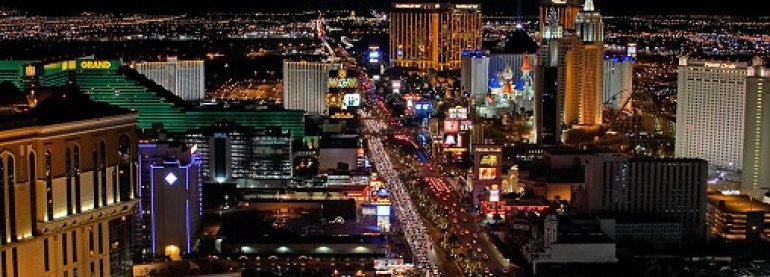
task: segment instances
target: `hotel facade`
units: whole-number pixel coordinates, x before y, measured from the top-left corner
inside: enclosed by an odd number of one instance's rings
[[[3,201],[0,223],[0,269],[4,276],[46,276],[50,277],[87,276],[131,276],[131,227],[135,204],[134,191],[136,140],[135,134],[137,117],[134,113],[44,125],[31,121],[4,122],[0,127],[0,191]]]

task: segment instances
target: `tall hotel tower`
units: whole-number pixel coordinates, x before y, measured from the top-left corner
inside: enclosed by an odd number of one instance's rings
[[[301,61],[297,62],[289,61],[283,61],[283,105],[285,109],[293,109],[304,110],[306,114],[323,114],[326,112],[325,98],[329,90],[329,73],[335,66],[335,64],[322,62],[313,62]]]
[[[540,54],[535,72],[537,82],[534,103],[536,143],[545,144],[556,144],[561,141],[562,123],[564,99],[563,93],[564,81],[563,79],[565,66],[563,65],[566,53],[563,48],[563,28],[559,23],[558,14],[554,8],[551,8],[551,12],[546,22],[542,31],[542,40],[540,48]]]
[[[742,186],[741,192],[755,198],[770,202],[766,198],[765,194],[770,186],[770,107],[768,103],[770,99],[770,68],[763,67],[761,58],[755,58],[751,66],[748,70],[745,118],[744,153],[743,158]]]
[[[29,112],[22,111],[0,117],[0,198],[4,201],[0,213],[0,268],[3,276],[44,276],[53,277],[76,276],[132,276],[131,229],[136,201],[135,195],[136,125],[137,116],[123,109],[101,103],[90,102],[86,96],[67,93],[48,97]]]
[[[711,166],[731,170],[741,170],[743,165],[744,125],[744,113],[746,100],[747,64],[730,62],[695,60],[681,57],[679,63],[676,122],[675,154],[679,157],[706,159]]]
[[[597,125],[602,124],[603,83],[604,31],[603,23],[601,14],[595,10],[593,0],[586,0],[582,10],[578,13],[576,21],[576,32],[582,43],[582,63],[583,67],[582,74],[582,80],[580,88],[579,124],[584,125]]]
[[[156,62],[138,62],[131,65],[140,73],[161,86],[187,101],[202,101],[205,97],[205,81],[204,60],[179,60],[175,57],[168,57],[166,61]]]
[[[389,16],[389,52],[392,65],[404,67],[416,67],[420,69],[429,69],[441,71],[461,69],[461,54],[464,49],[482,49],[482,19],[480,4],[419,3],[401,3],[395,2]]]
[[[552,9],[555,12],[559,25],[565,29],[574,30],[577,16],[581,8],[580,0],[541,0],[539,12],[539,17],[541,36],[543,36],[542,30],[544,30],[545,24],[548,20]]]
[[[587,0],[582,11],[575,1],[546,0],[541,3],[541,16],[547,15],[541,30],[541,46],[536,73],[537,82],[535,115],[537,143],[556,144],[562,142],[562,130],[574,124],[587,125],[602,124],[603,64],[603,25],[601,15],[596,11],[592,0]]]

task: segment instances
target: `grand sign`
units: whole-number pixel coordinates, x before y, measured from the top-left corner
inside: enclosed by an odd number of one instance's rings
[[[80,60],[79,65],[81,69],[94,70],[107,70],[112,68],[113,64],[113,62],[108,60]]]

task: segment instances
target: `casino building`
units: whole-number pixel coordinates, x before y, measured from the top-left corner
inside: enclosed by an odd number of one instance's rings
[[[21,89],[49,87],[59,87],[69,84],[75,84],[93,100],[100,102],[104,102],[134,111],[138,114],[137,128],[141,130],[150,130],[161,127],[168,133],[181,134],[211,126],[216,122],[225,119],[231,119],[240,125],[259,129],[276,126],[280,126],[294,137],[301,138],[304,134],[304,113],[299,110],[271,109],[252,110],[234,108],[228,109],[217,107],[202,107],[193,105],[133,69],[122,65],[121,60],[97,60],[90,57],[49,63],[43,63],[36,61],[0,61],[0,82],[9,81]]]
[[[136,115],[128,110],[102,103],[94,102],[76,91],[51,91],[45,99],[41,90],[28,99],[26,95],[11,95],[2,99],[3,115],[0,119],[0,197],[3,201],[0,217],[0,270],[3,276],[131,276],[131,227],[136,203],[134,183],[136,173],[133,165],[136,157]]]
[[[395,2],[389,15],[389,55],[392,65],[400,67],[416,67],[420,69],[429,69],[441,71],[452,70],[457,70],[461,68],[461,52],[465,49],[481,49],[482,43],[482,23],[481,6],[477,4],[421,3],[405,3]]]

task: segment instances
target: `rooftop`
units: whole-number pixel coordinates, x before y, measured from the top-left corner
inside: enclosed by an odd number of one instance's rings
[[[19,98],[9,97],[0,99],[0,106],[7,107],[7,114],[0,115],[0,130],[10,129],[23,127],[58,124],[69,122],[127,114],[131,112],[130,110],[115,106],[106,103],[93,101],[74,87],[53,90],[49,96],[40,100],[34,108],[27,106],[18,106]],[[22,94],[17,96],[28,97]]]
[[[558,218],[558,237],[556,243],[569,243],[573,244],[584,243],[614,243],[614,241],[601,230],[597,220],[573,218],[563,216]]]
[[[767,213],[770,212],[770,205],[764,203],[756,199],[752,199],[746,195],[725,195],[717,193],[707,195],[707,202],[711,205],[713,205],[724,211],[735,213],[758,212],[763,212]]]

